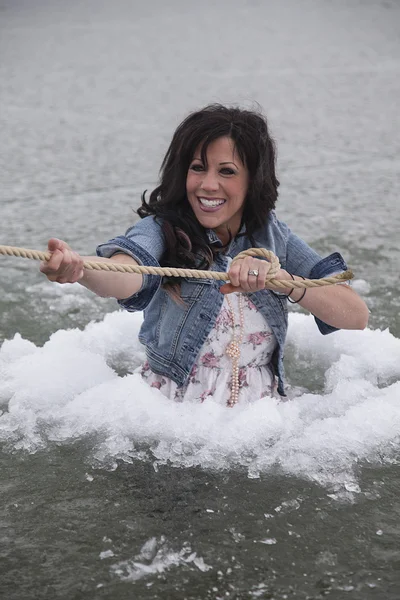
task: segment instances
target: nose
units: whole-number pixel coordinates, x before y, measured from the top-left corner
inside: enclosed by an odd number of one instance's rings
[[[218,178],[217,175],[210,170],[208,170],[204,172],[204,173],[201,184],[201,188],[205,191],[214,192],[218,190],[219,186]]]

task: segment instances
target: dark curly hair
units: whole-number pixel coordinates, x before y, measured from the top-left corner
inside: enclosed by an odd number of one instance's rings
[[[186,189],[186,177],[196,149],[201,145],[201,159],[206,166],[207,147],[217,139],[223,137],[231,137],[243,164],[247,167],[249,175],[249,185],[245,200],[242,222],[246,228],[246,235],[252,240],[253,234],[265,224],[269,213],[274,208],[278,195],[279,182],[275,174],[275,144],[269,133],[266,118],[258,111],[251,111],[235,107],[228,107],[218,104],[213,104],[191,114],[177,127],[160,169],[160,183],[150,195],[148,203],[145,198],[146,191],[142,196],[142,205],[137,211],[141,219],[152,214],[161,221],[166,243],[166,249],[161,261],[162,266],[197,268],[207,268],[212,264],[213,256],[205,230],[197,220],[187,198]]]

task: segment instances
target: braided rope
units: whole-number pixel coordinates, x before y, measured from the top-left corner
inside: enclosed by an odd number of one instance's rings
[[[223,281],[229,280],[228,274],[224,272],[218,272],[205,270],[187,269],[168,267],[157,267],[132,265],[108,262],[85,261],[83,265],[86,270],[99,270],[126,273],[132,273],[156,275],[172,277],[186,277],[202,279],[211,279]],[[252,256],[265,258],[271,263],[271,267],[266,279],[266,287],[283,288],[306,288],[321,287],[346,281],[353,278],[353,273],[349,270],[333,276],[320,279],[306,279],[299,281],[295,280],[287,281],[279,280],[274,278],[280,268],[279,260],[273,252],[262,248],[252,248],[239,254],[233,259],[232,263],[247,256]],[[0,245],[0,254],[5,255],[44,261],[48,261],[51,257],[51,253],[16,247]]]

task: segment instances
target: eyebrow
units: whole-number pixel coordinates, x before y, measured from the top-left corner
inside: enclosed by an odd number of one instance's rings
[[[236,168],[240,168],[232,161],[228,161],[227,162],[223,162],[219,163],[222,165],[227,164],[233,164]]]
[[[218,163],[221,165],[232,164],[238,169],[240,168],[232,161],[227,161],[225,162]],[[202,161],[201,157],[193,157],[192,161],[193,160],[197,160]]]

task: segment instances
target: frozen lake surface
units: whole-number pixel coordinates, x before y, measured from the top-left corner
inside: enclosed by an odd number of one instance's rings
[[[304,391],[291,402],[261,401],[228,412],[210,401],[201,406],[169,404],[157,391],[146,389],[133,372],[144,356],[136,337],[142,316],[118,312],[114,302],[97,298],[79,286],[50,285],[38,271],[38,263],[0,256],[0,332],[1,556],[3,561],[0,595],[8,600],[39,598],[181,599],[226,598],[397,600],[400,596],[399,503],[400,398],[399,191],[400,5],[393,0],[245,2],[115,1],[0,0],[0,82],[1,98],[0,175],[0,244],[44,249],[50,236],[62,237],[83,254],[91,254],[98,243],[123,232],[136,217],[141,192],[155,185],[161,160],[176,124],[190,111],[213,101],[263,107],[278,145],[278,172],[281,182],[278,215],[323,255],[339,249],[356,274],[354,285],[371,308],[370,330],[320,336],[310,315],[291,313],[286,365],[289,384]]]

